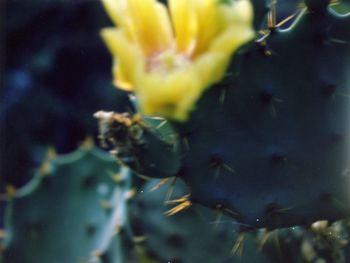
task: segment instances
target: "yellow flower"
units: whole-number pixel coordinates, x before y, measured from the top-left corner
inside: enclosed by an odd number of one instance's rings
[[[102,0],[107,12],[117,27],[102,29],[102,36],[114,58],[114,84],[119,88],[134,92],[139,102],[142,112],[147,115],[158,115],[180,121],[185,121],[203,91],[211,85],[217,82],[223,77],[231,56],[241,45],[251,39],[255,35],[252,26],[252,8],[249,0],[232,0],[225,3],[221,0],[168,0],[168,8],[155,0]]]

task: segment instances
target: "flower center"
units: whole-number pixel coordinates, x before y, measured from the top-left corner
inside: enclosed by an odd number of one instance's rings
[[[191,57],[185,54],[177,53],[176,52],[176,51],[172,49],[169,49],[156,54],[155,54],[151,56],[147,59],[147,63],[146,70],[149,72],[156,72],[165,73],[176,69],[184,66],[190,64],[191,60]]]

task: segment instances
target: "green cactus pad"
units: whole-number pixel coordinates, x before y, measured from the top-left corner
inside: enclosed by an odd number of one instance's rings
[[[164,148],[164,141],[161,136],[153,132],[154,126],[150,125],[140,137],[141,144],[133,144],[127,153],[132,155],[134,162],[140,164],[136,170],[149,177],[163,177],[176,176],[184,180],[191,190],[191,201],[215,209],[220,209],[238,220],[244,229],[287,227],[297,225],[308,225],[318,220],[336,220],[350,216],[350,87],[350,15],[340,15],[328,6],[329,1],[310,1],[305,2],[305,6],[289,28],[283,30],[272,24],[258,40],[243,47],[233,59],[228,73],[222,81],[205,92],[186,123],[168,122],[176,139]],[[106,134],[110,141],[119,141],[112,133]],[[104,129],[108,131],[113,130],[113,124]],[[121,147],[115,146],[117,153]]]
[[[44,163],[45,169],[39,171],[29,184],[18,190],[15,198],[7,204],[5,228],[7,235],[5,242],[4,263],[26,263],[99,262],[122,262],[121,240],[118,235],[118,229],[125,225],[126,215],[126,194],[128,190],[129,171],[125,168],[120,168],[112,157],[96,148],[81,148],[73,153],[55,158]],[[117,175],[120,180],[118,184],[112,177]]]
[[[189,189],[185,186],[183,182],[178,181],[172,187],[168,184],[162,186],[158,189],[154,190],[159,183],[159,180],[151,180],[145,184],[139,192],[133,205],[130,216],[134,231],[144,236],[145,240],[141,245],[148,254],[159,262],[171,262],[194,263],[200,262],[213,263],[251,262],[260,263],[269,262],[266,257],[262,254],[258,248],[258,244],[253,235],[246,235],[244,241],[241,245],[243,251],[233,254],[233,250],[239,233],[239,224],[231,218],[218,213],[202,206],[196,205],[191,206],[188,210],[178,213],[172,216],[166,216],[165,213],[173,206],[164,204],[167,198],[176,199],[188,193]],[[170,190],[172,193],[171,197],[168,195]]]
[[[196,110],[187,124],[178,124],[177,129],[186,139],[189,146],[183,161],[181,176],[191,188],[193,201],[214,208],[219,205],[235,212],[239,221],[252,227],[268,227],[272,228],[306,224],[322,219],[336,220],[350,215],[350,175],[349,171],[350,127],[349,75],[350,63],[350,16],[341,16],[330,10],[326,12],[304,12],[288,30],[274,30],[264,41],[244,50],[233,61],[232,74],[220,84],[212,88],[201,98]]]

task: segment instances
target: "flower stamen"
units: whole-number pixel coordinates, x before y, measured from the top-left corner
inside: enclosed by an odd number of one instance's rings
[[[225,3],[217,0],[168,0],[167,6],[156,0],[102,0],[105,7],[117,27],[102,30],[102,35],[114,58],[113,72],[115,85],[119,88],[129,91],[133,91],[139,102],[139,107],[143,114],[151,116],[156,115],[180,121],[186,121],[203,91],[222,79],[228,66],[233,53],[243,44],[253,38],[255,34],[252,25],[253,15],[252,6],[249,0],[229,1]]]
[[[190,56],[186,55],[187,54],[176,53],[175,49],[171,49],[161,52],[149,57],[147,60],[146,66],[146,70],[147,72],[151,72],[166,73],[172,71],[190,64],[191,60]]]

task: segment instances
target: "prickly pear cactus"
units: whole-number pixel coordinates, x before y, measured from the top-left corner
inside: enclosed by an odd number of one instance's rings
[[[255,227],[276,227],[310,223],[319,219],[336,219],[350,215],[349,195],[350,179],[348,172],[349,158],[349,101],[347,95],[350,87],[348,82],[350,59],[350,49],[348,44],[350,40],[350,17],[341,17],[326,9],[310,4],[310,9],[300,16],[292,27],[285,31],[274,30],[262,41],[235,58],[236,65],[232,69],[238,76],[228,77],[222,86],[210,89],[202,98],[188,124],[176,125],[182,134],[186,134],[189,148],[184,159],[185,164],[181,176],[191,186],[193,199],[210,207],[215,207],[219,204],[235,212],[238,220]]]
[[[131,163],[134,170],[148,177],[163,177],[176,176],[184,180],[191,190],[187,202],[201,204],[213,209],[220,210],[241,222],[244,229],[251,229],[263,227],[276,228],[298,225],[307,225],[321,219],[334,220],[350,216],[350,169],[349,165],[350,133],[349,115],[350,111],[350,45],[350,14],[340,15],[330,8],[330,1],[315,1],[307,0],[289,29],[280,30],[274,16],[275,6],[266,17],[263,10],[257,12],[260,18],[255,20],[257,24],[268,25],[262,34],[237,51],[225,76],[220,82],[207,89],[201,96],[186,120],[173,118],[156,119],[160,123],[154,126],[145,119],[123,115],[128,121],[121,121],[120,114],[99,114],[102,139],[113,145],[115,154],[125,164]],[[136,90],[135,106],[142,114],[144,110],[138,99],[145,99]],[[171,130],[173,140],[164,140],[161,129]],[[116,135],[115,130],[124,130],[122,141]],[[258,23],[263,16],[267,21]],[[138,130],[136,139],[134,130]],[[124,147],[127,140],[129,147]],[[254,4],[263,9],[262,5]]]
[[[25,263],[38,262],[42,263],[65,262],[123,262],[123,249],[119,232],[124,229],[127,221],[127,198],[130,185],[130,177],[129,170],[125,168],[120,168],[109,155],[94,147],[82,147],[74,152],[63,156],[52,157],[45,161],[33,179],[22,188],[16,190],[7,205],[5,215],[5,233],[3,263]]]

